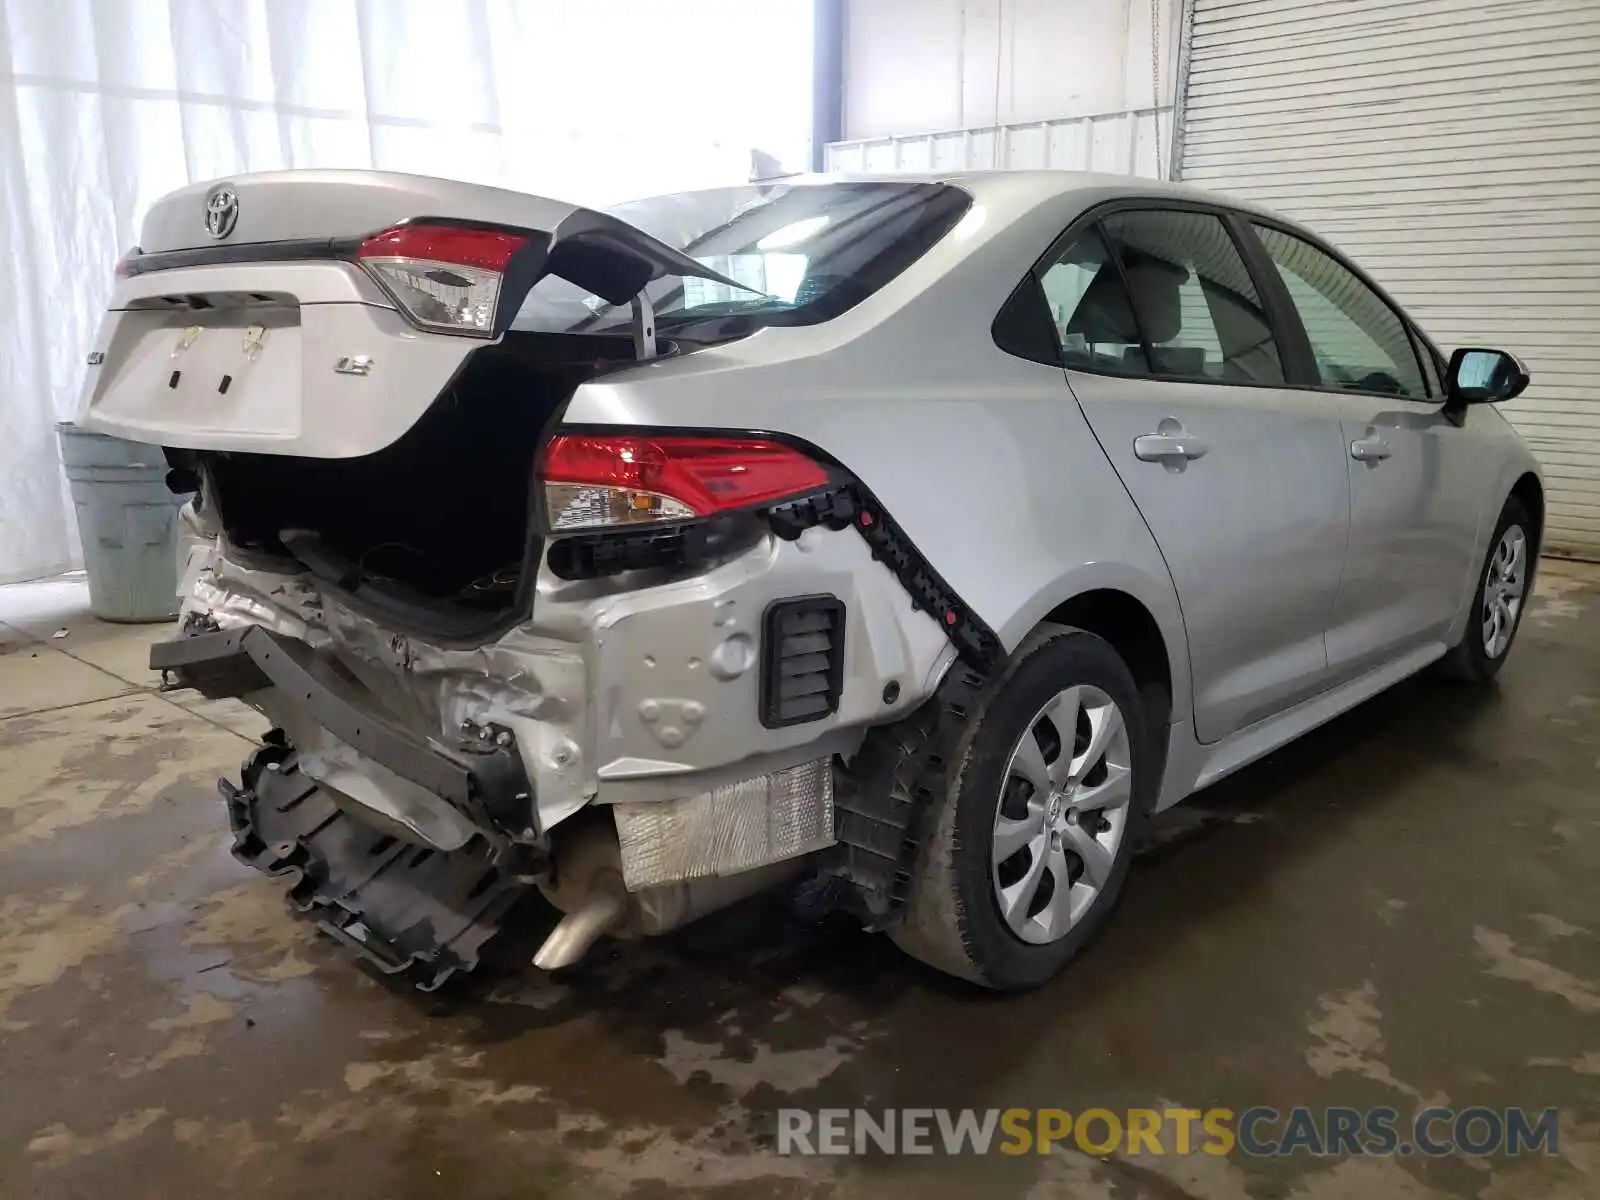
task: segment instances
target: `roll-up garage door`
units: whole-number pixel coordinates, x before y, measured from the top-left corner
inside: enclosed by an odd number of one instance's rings
[[[1182,179],[1248,197],[1305,222],[1359,262],[1412,312],[1444,349],[1470,344],[1504,347],[1523,356],[1535,381],[1526,395],[1504,408],[1546,466],[1549,549],[1600,558],[1600,0],[1194,0],[1182,129]]]

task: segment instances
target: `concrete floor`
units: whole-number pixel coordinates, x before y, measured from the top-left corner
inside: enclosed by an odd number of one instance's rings
[[[505,967],[444,1001],[385,987],[284,911],[279,886],[233,862],[213,779],[236,770],[259,723],[247,710],[154,692],[145,649],[171,627],[108,627],[85,616],[82,583],[64,581],[0,591],[0,1196],[452,1198],[603,1196],[1018,1196],[1169,1200],[1222,1198],[1576,1200],[1600,1195],[1600,569],[1548,566],[1499,688],[1468,693],[1413,681],[1166,816],[1107,935],[1055,985],[1001,1002],[917,968],[881,939],[768,911],[675,941],[610,949],[560,983]],[[1153,1157],[781,1159],[769,1152],[777,1107],[1197,1106],[1392,1105],[1407,1113],[1425,1103],[1562,1108],[1560,1157],[1484,1160]]]

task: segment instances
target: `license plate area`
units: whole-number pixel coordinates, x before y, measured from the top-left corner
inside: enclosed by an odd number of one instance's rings
[[[301,423],[302,351],[301,309],[295,304],[253,304],[209,309],[144,307],[117,312],[115,329],[90,402],[102,415],[161,428],[274,437],[295,435]]]

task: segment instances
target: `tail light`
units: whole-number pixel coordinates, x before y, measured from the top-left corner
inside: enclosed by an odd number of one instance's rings
[[[130,261],[140,253],[137,247],[124,253],[116,262],[113,269],[114,279],[119,280],[129,278],[133,273]]]
[[[443,332],[492,336],[504,275],[511,258],[528,243],[527,236],[500,230],[423,224],[397,226],[364,239],[356,257],[418,326]]]
[[[811,458],[785,445],[764,439],[620,435],[558,435],[546,446],[541,473],[548,524],[552,533],[602,530],[699,519],[776,502],[819,489],[829,482],[828,472]]]

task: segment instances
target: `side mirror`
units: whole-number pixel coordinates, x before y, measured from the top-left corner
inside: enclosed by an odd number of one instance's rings
[[[1454,351],[1450,360],[1446,381],[1447,407],[1459,409],[1474,403],[1497,403],[1512,400],[1527,388],[1530,378],[1522,363],[1513,355],[1499,350],[1478,348],[1462,348]]]

